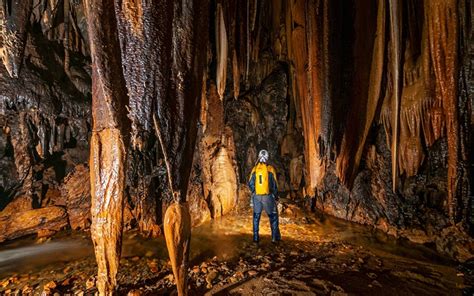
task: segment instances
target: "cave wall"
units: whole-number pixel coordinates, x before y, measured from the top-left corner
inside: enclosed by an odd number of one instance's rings
[[[70,218],[72,228],[87,228],[90,221],[88,213],[90,208],[89,190],[78,187],[74,176],[87,169],[83,164],[87,163],[91,122],[90,67],[90,60],[87,56],[87,46],[83,39],[83,17],[80,5],[74,4],[59,7],[57,1],[50,1],[47,5],[42,1],[2,1],[0,6],[1,26],[0,53],[4,66],[0,67],[0,119],[2,123],[2,165],[0,209],[2,218],[7,219],[13,214],[29,210],[25,220],[29,217],[34,221],[54,221],[47,227],[53,233],[69,224],[67,212],[71,214]],[[13,235],[5,235],[2,240],[17,236],[14,232],[26,227],[19,219],[19,225],[12,224],[9,228]],[[35,233],[42,228],[39,222],[34,222],[28,233]],[[67,27],[65,18],[75,19],[75,26]],[[52,206],[51,212],[35,210]],[[81,178],[79,183],[83,186],[85,180]],[[76,184],[69,188],[65,188],[68,184]]]
[[[144,235],[159,236],[164,211],[172,200],[163,150],[171,152],[174,188],[188,193],[193,225],[227,214],[248,203],[249,192],[245,184],[259,149],[267,149],[277,170],[281,195],[301,202],[340,218],[374,226],[387,232],[419,242],[436,242],[442,251],[450,242],[439,238],[444,233],[466,233],[473,225],[472,181],[473,65],[472,4],[468,1],[405,1],[400,6],[393,1],[256,0],[240,1],[211,1],[208,9],[200,10],[201,18],[191,15],[173,20],[172,15],[181,13],[168,7],[167,22],[149,4],[129,1],[114,6],[120,50],[109,54],[119,54],[129,103],[122,115],[130,120],[130,144],[126,144],[125,208],[124,221],[126,229],[137,227]],[[89,142],[92,130],[91,46],[84,1],[0,1],[0,53],[3,63],[0,69],[1,174],[0,215],[52,206],[67,210],[70,228],[78,229],[88,228],[90,193],[78,184],[88,181]],[[199,18],[210,22],[201,28],[198,47],[207,49],[194,52],[193,32],[172,30],[187,20],[195,24]],[[164,132],[165,149],[156,135],[152,113],[176,114],[174,120],[160,115],[156,117]],[[169,41],[176,35],[184,40],[181,47]],[[192,74],[192,84],[185,86],[184,72]],[[190,173],[190,184],[180,177]],[[175,56],[183,57],[178,68]],[[191,93],[195,99],[186,105]],[[176,104],[168,99],[178,97]],[[196,133],[197,139],[187,136]]]
[[[249,1],[247,5],[230,1],[224,8],[224,23],[230,23],[229,35],[219,41],[228,43],[227,81],[223,98],[226,117],[225,124],[232,128],[237,154],[239,181],[244,182],[260,148],[268,148],[271,153],[271,161],[276,164],[283,196],[300,200],[312,199],[312,207],[343,219],[374,226],[388,233],[422,243],[434,243],[439,250],[459,258],[467,258],[472,251],[469,246],[469,233],[472,228],[472,148],[472,116],[472,56],[472,6],[466,1],[407,1],[402,4],[388,1],[351,1],[343,3],[327,1]],[[239,8],[248,11],[243,27],[233,27],[233,22],[240,17]],[[245,63],[234,62],[235,55],[237,60],[245,59]],[[240,92],[235,100],[237,83]],[[283,73],[281,79],[276,78],[279,72]],[[268,122],[272,128],[266,129]]]

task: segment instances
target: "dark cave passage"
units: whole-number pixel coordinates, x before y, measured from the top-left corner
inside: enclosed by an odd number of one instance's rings
[[[141,294],[232,294],[267,293],[312,295],[385,293],[394,294],[472,294],[474,239],[473,165],[474,35],[472,28],[474,6],[469,0],[357,0],[341,1],[319,0],[156,0],[0,0],[0,206],[0,293],[28,295],[32,293]],[[262,148],[268,151],[278,185],[278,212],[283,239],[280,246],[265,245],[269,241],[266,217],[262,217],[263,242],[260,249],[250,244],[252,238],[249,178]],[[77,249],[77,257],[72,251],[37,265],[21,258],[23,253],[39,254],[55,250]],[[227,235],[236,256],[219,256]],[[136,261],[145,273],[129,273]],[[371,256],[384,262],[382,266],[365,260]],[[330,227],[323,221],[338,221],[342,227]],[[131,254],[143,244],[148,248],[144,253]],[[420,251],[409,254],[410,247]],[[54,276],[42,276],[50,270]]]

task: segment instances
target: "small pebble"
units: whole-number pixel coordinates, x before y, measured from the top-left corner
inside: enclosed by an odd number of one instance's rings
[[[249,276],[253,276],[258,274],[258,272],[254,270],[249,270],[248,273]]]

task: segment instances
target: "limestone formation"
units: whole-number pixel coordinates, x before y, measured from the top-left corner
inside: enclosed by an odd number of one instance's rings
[[[64,208],[52,206],[53,207],[47,207],[5,214],[0,214],[0,242],[17,238],[28,235],[47,231],[53,233],[60,231],[67,226],[67,214]]]
[[[0,0],[0,135],[0,214],[12,230],[4,239],[38,233],[47,236],[61,228],[88,229],[89,219],[99,268],[97,283],[101,295],[116,292],[122,225],[148,237],[161,236],[167,206],[187,202],[193,226],[248,206],[247,180],[260,148],[269,150],[271,164],[276,168],[281,192],[288,193],[293,201],[338,217],[377,228],[414,241],[435,243],[440,251],[455,257],[456,249],[467,258],[466,237],[474,228],[472,189],[473,74],[472,4],[465,0],[402,1],[256,0],[179,1],[89,0]],[[32,222],[25,228],[17,224],[25,217],[47,217],[51,221],[41,226]],[[439,237],[450,233],[457,238],[446,240]],[[182,273],[179,280],[181,293],[185,279]],[[91,189],[81,186],[90,181]],[[53,216],[44,213],[51,208]]]
[[[101,1],[86,1],[89,37],[91,46],[92,66],[92,106],[93,128],[90,146],[90,175],[92,200],[91,205],[91,215],[92,219],[91,232],[98,267],[97,286],[100,295],[110,295],[114,293],[117,285],[116,277],[120,260],[122,237],[125,176],[125,166],[128,131],[125,106],[128,102],[126,94],[125,81],[123,77],[120,53],[116,50],[119,46],[116,19],[113,7],[113,0]]]
[[[187,278],[190,242],[191,236],[191,219],[187,204],[173,203],[166,211],[164,218],[164,232],[168,251],[178,292],[178,295],[187,295]]]

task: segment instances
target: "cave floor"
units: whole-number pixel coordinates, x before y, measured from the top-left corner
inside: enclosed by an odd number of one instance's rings
[[[470,287],[462,272],[458,271],[455,263],[438,255],[428,247],[402,242],[377,231],[373,231],[365,227],[317,214],[296,214],[292,217],[281,217],[280,224],[283,241],[277,245],[271,244],[268,219],[262,216],[261,225],[261,244],[255,245],[251,240],[251,213],[249,209],[246,213],[227,217],[210,222],[193,229],[190,258],[189,283],[190,295],[316,295],[461,295]],[[92,245],[86,233],[63,232],[41,244],[34,238],[21,239],[0,246],[0,294],[27,295],[49,295],[94,295],[96,270]],[[144,239],[134,232],[127,232],[124,237],[123,252],[118,278],[120,295],[165,295],[174,293],[173,279],[163,239]]]

